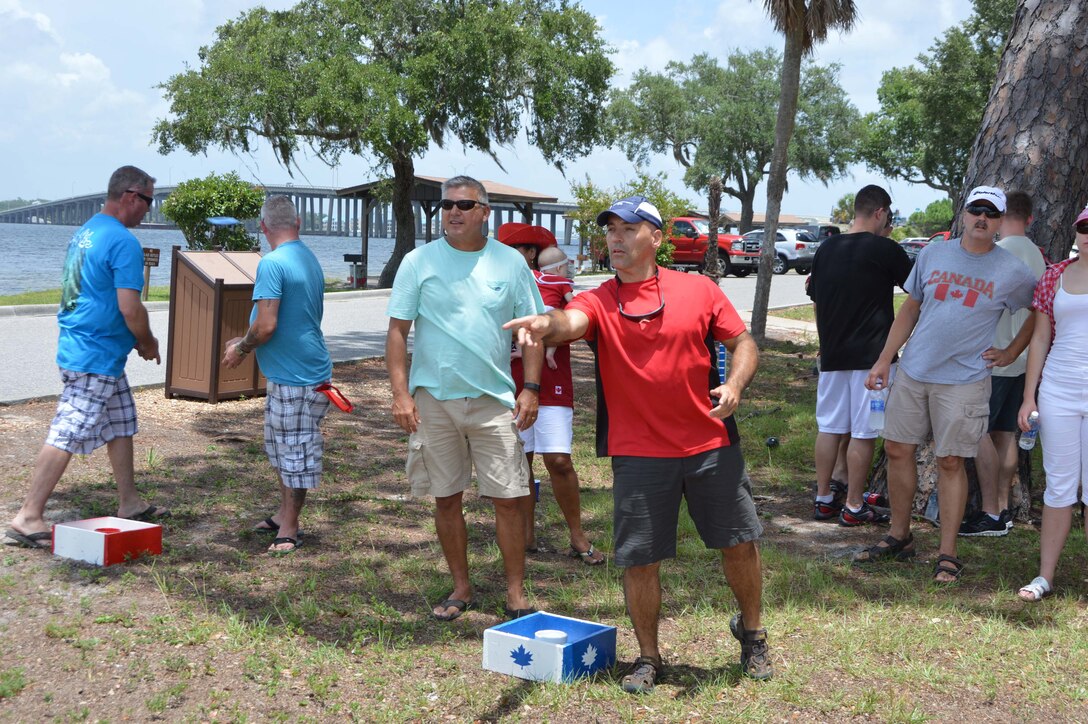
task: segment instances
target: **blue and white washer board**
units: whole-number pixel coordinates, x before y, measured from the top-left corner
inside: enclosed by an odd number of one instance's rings
[[[615,627],[542,612],[503,623],[484,631],[482,668],[528,680],[560,682],[591,675],[615,665],[616,631]],[[535,638],[536,631],[557,630],[567,634],[567,643],[559,644]]]

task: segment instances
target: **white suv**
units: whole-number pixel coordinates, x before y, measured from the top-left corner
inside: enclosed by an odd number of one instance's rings
[[[790,269],[795,269],[801,276],[809,273],[815,253],[820,243],[808,230],[784,228],[778,230],[775,246],[776,253],[773,268],[774,274],[783,274]],[[745,252],[760,252],[764,238],[764,229],[751,230],[743,235]]]

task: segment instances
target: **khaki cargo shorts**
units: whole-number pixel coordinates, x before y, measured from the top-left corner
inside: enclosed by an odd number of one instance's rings
[[[911,378],[900,368],[891,387],[886,405],[886,421],[883,437],[888,440],[921,446],[932,430],[936,456],[975,457],[982,435],[986,433],[989,420],[990,377],[971,383],[953,385],[921,382]]]
[[[414,397],[421,422],[416,432],[410,435],[406,470],[413,496],[447,497],[464,491],[471,485],[471,469],[475,468],[479,496],[496,498],[514,498],[529,495],[528,479],[529,470],[521,438],[515,424],[511,409],[489,396],[437,400],[423,388],[417,388]]]

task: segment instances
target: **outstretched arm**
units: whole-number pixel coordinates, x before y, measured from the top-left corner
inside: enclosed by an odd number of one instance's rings
[[[589,327],[589,317],[581,310],[552,310],[545,314],[517,318],[503,325],[503,329],[514,330],[516,342],[524,348],[541,345],[554,346],[584,337]]]

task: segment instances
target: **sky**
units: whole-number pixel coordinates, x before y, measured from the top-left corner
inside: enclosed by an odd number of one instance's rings
[[[180,151],[161,156],[150,142],[152,126],[170,110],[157,85],[197,64],[199,47],[214,42],[216,26],[259,4],[250,0],[149,0],[139,3],[103,3],[74,0],[0,0],[0,96],[5,102],[0,117],[0,153],[6,173],[0,174],[0,198],[60,198],[103,191],[110,172],[122,164],[138,165],[166,185],[217,172],[236,171],[244,179],[265,183],[347,187],[373,179],[371,160],[345,157],[335,169],[314,158],[303,158],[293,180],[263,142],[253,154],[236,155],[214,151],[199,157]],[[582,0],[581,6],[597,17],[618,69],[612,85],[625,88],[636,70],[660,71],[671,59],[684,62],[704,51],[724,62],[733,50],[782,49],[784,40],[772,29],[759,0],[680,1],[662,0]],[[876,93],[883,71],[912,64],[945,30],[969,17],[971,0],[857,0],[860,20],[849,34],[833,34],[814,53],[817,63],[841,63],[840,82],[861,113],[878,110]],[[632,178],[638,171],[619,149],[606,149],[568,165],[565,176],[543,161],[525,141],[497,151],[505,172],[489,157],[448,142],[445,149],[433,148],[415,163],[417,174],[437,176],[469,175],[570,199],[570,183],[590,177],[598,185],[611,186]],[[897,207],[905,216],[942,196],[927,187],[888,180],[857,166],[848,177],[825,186],[791,177],[782,212],[826,217],[838,199],[868,183],[879,183],[890,191]],[[682,185],[682,169],[668,156],[653,157],[646,171],[667,174],[671,188],[696,202],[700,196]],[[268,0],[265,7],[286,8],[295,3],[284,0]],[[757,194],[756,212],[764,211],[765,183]],[[740,202],[726,196],[722,208],[738,211]]]

